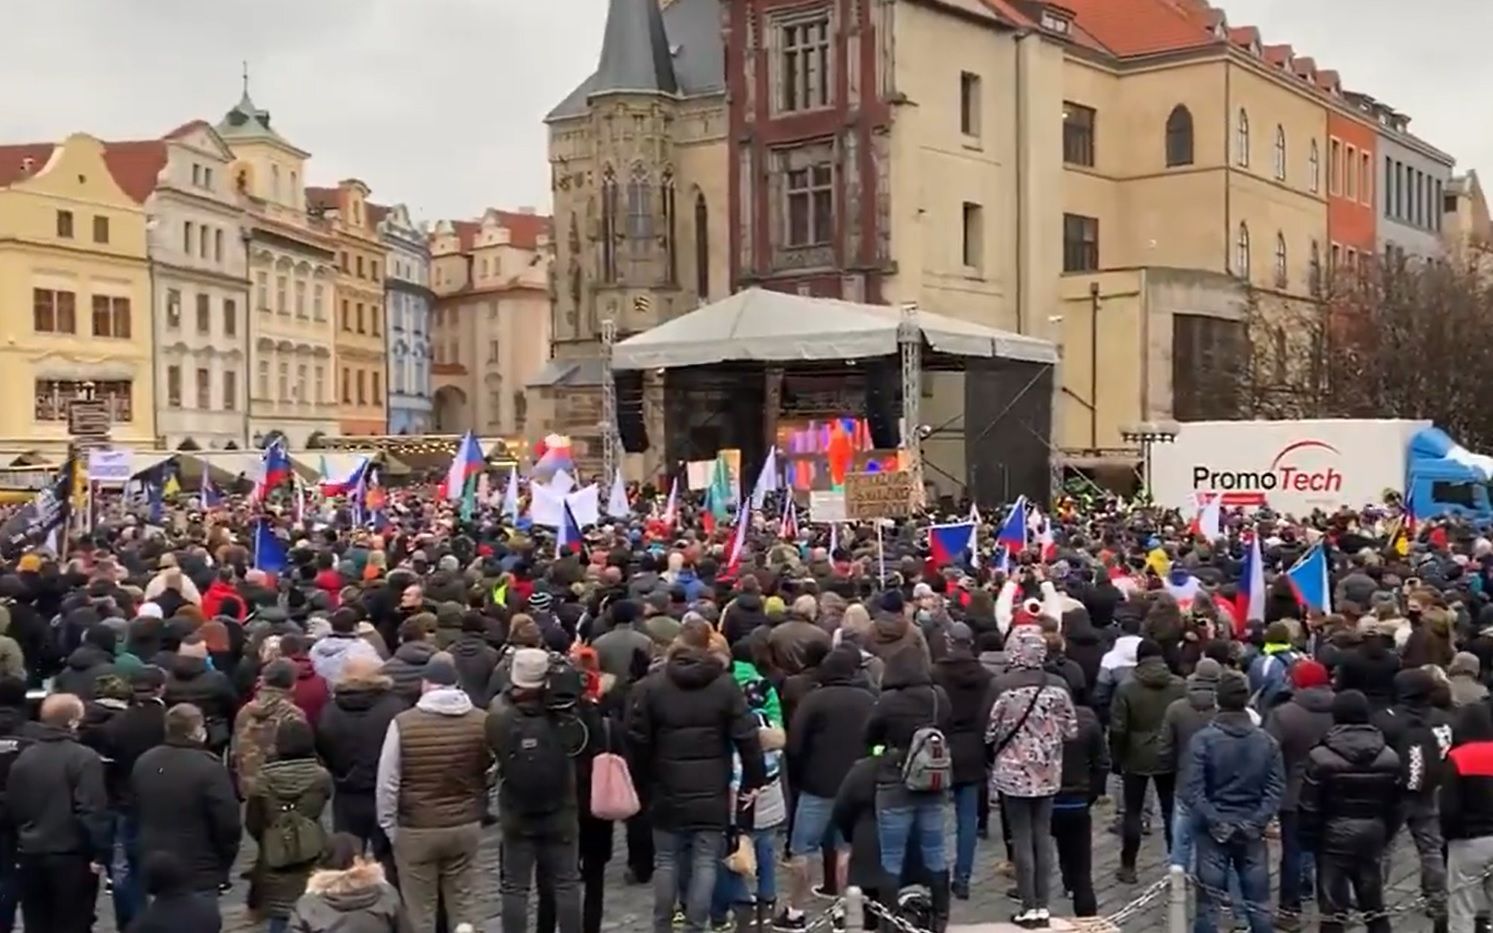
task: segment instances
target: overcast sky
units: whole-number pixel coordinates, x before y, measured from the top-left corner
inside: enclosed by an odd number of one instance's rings
[[[485,206],[549,208],[543,115],[594,69],[604,22],[605,0],[44,0],[10,0],[0,32],[0,78],[8,92],[0,111],[0,139],[6,142],[50,140],[79,129],[112,139],[154,137],[191,118],[218,120],[240,94],[240,60],[249,60],[252,96],[288,139],[312,153],[307,181],[324,185],[355,175],[370,185],[378,202],[406,202],[417,218],[477,216]],[[1485,119],[1484,90],[1493,84],[1493,59],[1483,45],[1493,30],[1493,1],[1431,0],[1408,6],[1401,0],[1228,0],[1224,5],[1232,25],[1258,24],[1266,43],[1289,42],[1324,68],[1337,68],[1346,87],[1368,93],[1412,116],[1412,130],[1457,157],[1459,168],[1493,166],[1493,133]]]

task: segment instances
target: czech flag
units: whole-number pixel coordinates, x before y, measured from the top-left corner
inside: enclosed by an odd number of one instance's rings
[[[338,496],[345,496],[355,491],[364,480],[369,470],[371,459],[366,457],[362,458],[350,467],[334,474],[329,469],[323,456],[321,464],[320,490],[323,496],[331,497]]]
[[[1053,562],[1057,556],[1057,545],[1049,517],[1044,515],[1041,528],[1037,537],[1037,542],[1039,546],[1041,559],[1044,562]]]
[[[1257,534],[1251,534],[1249,549],[1246,553],[1233,613],[1236,636],[1243,636],[1251,621],[1263,621],[1265,614],[1265,585],[1262,558]]]
[[[962,562],[971,542],[971,537],[976,526],[971,522],[953,524],[936,525],[929,527],[929,551],[933,562],[941,567],[954,565]]]
[[[278,486],[292,478],[292,466],[288,454],[282,444],[275,442],[265,448],[262,456],[260,472],[253,491],[253,499],[262,503],[266,501],[270,492]]]
[[[785,497],[785,503],[780,523],[779,536],[786,541],[793,541],[798,537],[799,529],[795,505],[792,495],[788,493]]]
[[[224,505],[224,498],[222,493],[211,481],[208,470],[205,465],[200,491],[201,506],[205,511],[220,508]]]
[[[662,524],[672,532],[677,521],[678,478],[674,477],[661,520]]]
[[[1191,522],[1191,533],[1196,537],[1200,537],[1210,542],[1222,537],[1221,518],[1221,510],[1223,498],[1221,494],[1196,493],[1195,496],[1199,497],[1198,509]]]
[[[253,556],[254,568],[270,573],[278,573],[284,570],[288,563],[286,546],[273,532],[267,519],[260,519],[255,526]]]
[[[725,576],[729,578],[734,578],[739,567],[750,518],[751,511],[744,502],[738,511],[736,527],[728,557],[728,561]]]
[[[557,559],[569,553],[579,553],[581,549],[581,532],[572,512],[568,502],[562,502],[563,520],[557,531],[556,550]]]
[[[1311,609],[1325,614],[1331,612],[1331,586],[1327,558],[1323,546],[1319,543],[1306,553],[1286,572],[1301,602]]]
[[[996,544],[1014,551],[1020,551],[1026,549],[1028,538],[1028,505],[1024,496],[1020,496],[997,531]]]
[[[1177,602],[1180,609],[1185,612],[1190,609],[1200,589],[1200,581],[1182,566],[1176,563],[1171,569],[1163,580],[1163,585],[1165,589]]]
[[[469,431],[464,434],[451,463],[442,486],[442,496],[447,501],[459,501],[464,497],[468,481],[482,472],[485,459],[473,432]]]

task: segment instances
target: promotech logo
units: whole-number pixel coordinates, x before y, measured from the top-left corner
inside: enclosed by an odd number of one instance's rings
[[[1192,470],[1192,486],[1195,491],[1220,493],[1225,507],[1263,506],[1272,492],[1313,493],[1341,493],[1344,475],[1333,464],[1341,454],[1337,448],[1321,440],[1306,439],[1291,443],[1277,453],[1265,471],[1215,469],[1206,465],[1195,465]]]

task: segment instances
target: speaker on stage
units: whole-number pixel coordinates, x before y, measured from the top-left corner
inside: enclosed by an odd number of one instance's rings
[[[867,369],[865,388],[865,409],[869,432],[874,447],[878,449],[896,449],[900,440],[897,421],[899,408],[898,397],[900,390],[900,372],[897,367],[886,363],[877,363]]]
[[[617,403],[617,426],[623,449],[626,453],[642,453],[649,449],[649,441],[643,411],[643,373],[639,371],[614,371]]]

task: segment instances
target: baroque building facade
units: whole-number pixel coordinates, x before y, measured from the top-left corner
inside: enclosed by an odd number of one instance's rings
[[[388,430],[385,399],[387,351],[385,342],[384,271],[385,251],[366,206],[370,188],[359,179],[346,179],[333,188],[309,187],[304,191],[309,214],[330,228],[337,251],[335,334],[339,428],[343,435],[380,435]]]
[[[388,432],[392,434],[423,434],[432,431],[432,394],[430,386],[431,348],[430,312],[433,294],[430,287],[430,255],[424,232],[411,220],[407,207],[402,204],[389,207],[368,203],[367,208],[385,249],[385,332],[387,336]]]

